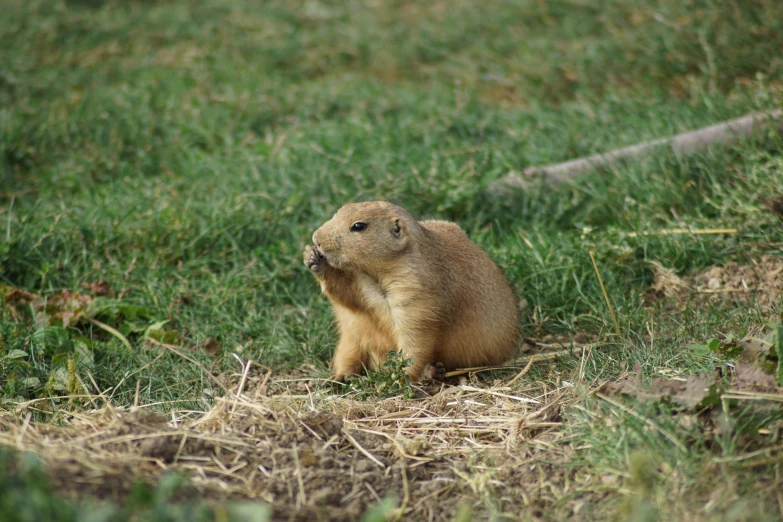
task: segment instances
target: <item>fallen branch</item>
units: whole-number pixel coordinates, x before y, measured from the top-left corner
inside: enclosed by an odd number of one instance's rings
[[[626,237],[651,236],[676,235],[684,234],[697,235],[738,234],[738,229],[734,228],[726,229],[692,229],[678,228],[676,229],[668,229],[653,231],[648,231],[639,233],[635,232],[629,232]]]
[[[624,161],[640,159],[664,149],[669,148],[678,154],[687,155],[702,151],[718,144],[730,144],[742,137],[748,137],[765,128],[770,121],[778,122],[778,126],[783,128],[783,112],[778,110],[753,114],[700,129],[669,137],[645,142],[639,144],[543,167],[529,167],[522,173],[513,173],[490,184],[489,191],[496,193],[502,193],[515,188],[523,188],[536,179],[540,179],[547,184],[554,185],[572,180],[583,174],[601,168],[614,166]]]

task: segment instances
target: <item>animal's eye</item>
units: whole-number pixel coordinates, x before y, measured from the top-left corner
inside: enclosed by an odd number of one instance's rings
[[[368,225],[366,223],[360,222],[356,222],[350,227],[350,231],[355,232],[360,232],[366,229]]]

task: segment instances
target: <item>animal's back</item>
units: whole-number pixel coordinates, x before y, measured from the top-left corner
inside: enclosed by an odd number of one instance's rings
[[[454,223],[442,221],[424,221],[420,224],[431,234],[434,240],[428,246],[427,258],[433,263],[444,294],[444,333],[438,351],[438,359],[447,368],[496,364],[513,356],[519,331],[518,315],[515,295],[508,281],[500,269],[484,250],[471,241],[462,229]]]

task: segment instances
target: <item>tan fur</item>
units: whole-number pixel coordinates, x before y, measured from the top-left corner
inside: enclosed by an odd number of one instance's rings
[[[500,269],[456,224],[443,221],[416,221],[405,209],[386,202],[365,202],[345,205],[312,236],[315,247],[308,246],[304,252],[305,264],[312,270],[332,304],[339,328],[340,338],[332,364],[337,378],[361,372],[364,367],[374,368],[383,363],[389,350],[399,350],[414,361],[407,371],[412,379],[419,380],[431,364],[439,362],[447,369],[499,364],[513,356],[519,331],[515,294]],[[350,231],[355,222],[367,223],[364,231]]]

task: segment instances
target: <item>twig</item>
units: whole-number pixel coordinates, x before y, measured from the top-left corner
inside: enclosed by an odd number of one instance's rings
[[[622,337],[619,325],[614,311],[609,298],[602,279],[600,272],[598,268],[592,251],[590,251],[589,254],[596,273],[601,288],[611,315],[618,337]]]
[[[721,457],[713,458],[712,461],[716,463],[727,463],[731,462],[735,463],[750,459],[757,456],[765,454],[770,454],[775,451],[783,450],[783,445],[779,444],[779,445],[763,448],[759,450],[753,451],[745,454],[727,457]]]
[[[105,406],[109,405],[109,400],[105,394],[110,388],[105,391],[101,391],[91,371],[88,370],[87,373],[93,386],[96,390],[98,392],[98,396],[104,401]]]
[[[391,423],[402,422],[413,425],[423,425],[442,424],[446,425],[497,424],[506,424],[511,420],[507,417],[497,416],[479,416],[468,418],[456,418],[449,416],[439,416],[437,417],[429,417],[415,418],[417,417],[380,419],[379,418],[357,419],[352,420],[353,423],[366,422]],[[425,428],[428,429],[436,429],[434,428]]]
[[[661,139],[643,142],[639,144],[543,167],[528,167],[522,174],[513,173],[490,184],[489,190],[497,194],[501,194],[515,188],[524,188],[531,179],[539,178],[551,185],[570,181],[588,172],[605,167],[612,167],[627,160],[637,160],[667,148],[679,154],[687,155],[705,150],[716,144],[731,144],[740,137],[749,136],[766,127],[768,123],[780,121],[783,113],[780,109],[767,112],[753,114],[696,130]]]
[[[768,400],[780,402],[783,402],[783,394],[761,393],[738,390],[729,390],[721,396],[725,399],[748,400]]]
[[[78,394],[76,395],[52,396],[28,400],[23,402],[14,403],[16,413],[23,413],[25,409],[33,406],[34,404],[42,402],[46,402],[54,400],[64,399],[89,398],[93,396],[89,394]]]
[[[240,382],[237,387],[236,398],[240,399],[244,389],[247,379],[252,361],[248,359],[247,363],[243,363],[241,359],[237,354],[233,354],[243,367],[243,370]],[[232,408],[231,414],[233,414],[236,408],[236,402]]]
[[[369,483],[365,482],[363,484],[368,490],[378,503],[382,502],[382,500],[378,494],[373,487]]]
[[[182,437],[176,453],[173,459],[173,463],[176,463],[178,461],[187,441],[188,436],[186,432]]]

